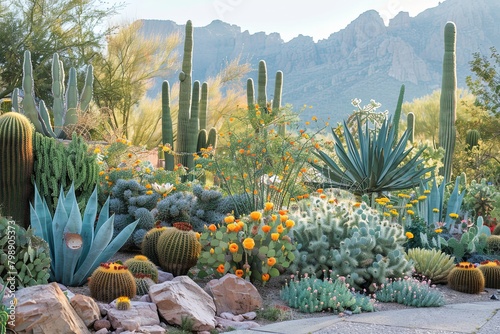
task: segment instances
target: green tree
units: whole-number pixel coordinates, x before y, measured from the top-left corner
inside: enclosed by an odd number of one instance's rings
[[[498,66],[500,66],[500,56],[495,47],[490,47],[491,55],[488,57],[478,52],[473,54],[473,60],[470,62],[471,70],[475,76],[475,80],[472,76],[466,76],[466,82],[469,89],[476,97],[475,103],[496,116],[500,110],[500,75],[498,72]]]
[[[15,87],[19,87],[22,76],[22,62],[24,50],[30,50],[32,55],[33,71],[35,82],[35,95],[51,104],[50,94],[51,86],[51,60],[54,53],[58,53],[66,68],[73,66],[77,68],[84,68],[101,50],[100,45],[102,38],[113,28],[106,28],[103,24],[106,18],[115,13],[122,5],[116,5],[105,7],[100,0],[19,0],[8,2],[4,1],[0,2],[1,21],[0,28],[0,40],[10,43],[0,43],[0,98],[4,97],[11,93]]]

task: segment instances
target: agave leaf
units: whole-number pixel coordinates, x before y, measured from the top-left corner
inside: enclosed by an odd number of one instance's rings
[[[82,226],[82,231],[81,235],[83,243],[83,247],[80,258],[79,265],[83,262],[92,246],[94,237],[94,224],[96,219],[97,213],[97,187],[95,187],[93,192],[88,201],[84,212]]]
[[[80,213],[77,202],[75,197],[71,211],[68,218],[68,221],[65,227],[63,236],[62,245],[63,253],[59,256],[64,259],[62,282],[71,282],[76,267],[79,259],[82,252],[82,247],[77,248],[75,249],[68,246],[68,235],[80,235],[82,227],[82,221]]]
[[[98,221],[94,233],[97,234],[102,225],[109,219],[109,202],[110,198],[108,197],[106,201],[102,207],[98,217]]]
[[[62,241],[64,236],[64,231],[66,224],[68,221],[68,215],[65,208],[64,203],[64,195],[62,191],[61,191],[55,213],[53,218],[52,225],[53,232],[52,237],[54,248],[52,263],[54,263],[54,272],[56,281],[61,282],[62,277],[62,273],[64,269],[63,245]]]

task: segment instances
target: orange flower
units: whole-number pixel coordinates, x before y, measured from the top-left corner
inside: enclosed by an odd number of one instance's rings
[[[327,196],[323,194],[321,194],[320,197],[321,199],[325,199]]]
[[[243,149],[239,149],[239,153],[242,154],[246,153],[245,152],[245,150]]]
[[[242,229],[241,226],[235,223],[234,224],[234,232],[237,233]]]
[[[319,188],[321,189],[317,189],[317,192],[321,194],[322,192],[323,194],[323,189]]]
[[[281,215],[286,215],[287,211],[288,210],[279,210],[279,212],[277,212]]]
[[[239,248],[237,244],[236,243],[232,243],[229,245],[229,249],[231,253],[235,253],[237,252]]]
[[[277,215],[273,214],[271,215],[271,219],[273,222],[276,221],[277,217]]]
[[[255,246],[255,241],[251,238],[246,238],[245,240],[244,238],[243,244],[244,248],[248,250],[252,250]]]
[[[238,269],[235,271],[235,275],[241,278],[244,274],[244,271],[240,269]]]
[[[262,281],[265,282],[269,281],[270,277],[270,275],[266,273],[267,274],[262,274]]]
[[[267,225],[263,225],[265,226],[261,226],[263,227],[261,228],[264,233],[268,233],[271,229],[271,226]]]
[[[289,220],[286,221],[285,224],[287,228],[292,228],[295,224],[295,222],[294,221],[289,219]]]
[[[276,259],[273,257],[269,257],[271,258],[268,258],[267,262],[268,266],[272,266],[276,264]]]
[[[220,264],[217,268],[216,270],[221,274],[224,274],[225,270],[225,268],[224,264]]]
[[[279,238],[279,233],[273,233],[271,234],[271,238],[273,241],[277,241]]]
[[[256,221],[260,220],[262,216],[261,212],[255,211],[250,214],[250,218]]]
[[[226,216],[224,219],[225,223],[233,223],[235,221],[235,217],[231,215],[230,216]]]
[[[278,233],[282,233],[284,229],[283,225],[281,224],[279,224],[276,228],[276,230]]]
[[[215,232],[217,228],[214,224],[210,224],[212,225],[209,225],[208,229],[213,232]]]
[[[234,224],[237,224],[241,229],[244,228],[245,224],[243,221],[238,221]]]
[[[273,209],[274,205],[272,202],[266,202],[264,205],[264,209],[265,211],[269,211]]]

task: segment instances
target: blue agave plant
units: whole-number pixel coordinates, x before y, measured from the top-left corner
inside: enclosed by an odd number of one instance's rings
[[[31,225],[36,235],[44,239],[49,244],[51,261],[50,279],[68,286],[78,286],[83,285],[91,274],[100,263],[108,261],[124,244],[136,227],[138,220],[127,226],[113,239],[114,215],[109,216],[109,197],[103,206],[97,219],[97,186],[88,201],[82,218],[76,198],[73,184],[66,195],[61,191],[53,218],[46,203],[41,197],[35,186],[34,203],[30,207]]]

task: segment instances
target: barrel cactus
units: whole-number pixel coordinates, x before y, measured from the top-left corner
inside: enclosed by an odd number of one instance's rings
[[[479,145],[480,134],[478,130],[474,129],[471,129],[467,131],[466,135],[466,139],[467,149],[469,149],[469,150]]]
[[[129,271],[135,276],[141,274],[148,276],[156,283],[158,282],[158,270],[153,262],[152,262],[145,256],[141,255],[137,255],[132,258],[126,260],[124,264],[128,267]]]
[[[111,262],[109,263],[102,263],[93,273],[90,278],[89,287],[91,296],[97,300],[102,302],[109,303],[118,298],[124,296],[132,299],[136,294],[136,285],[134,277],[127,267],[118,262]]]
[[[130,298],[129,298],[125,296],[122,296],[118,298],[116,302],[116,309],[121,310],[128,310],[132,307],[131,306]]]
[[[142,274],[138,274],[134,276],[137,288],[137,294],[138,296],[142,296],[148,294],[149,290],[150,287],[156,283],[148,276]]]
[[[485,287],[490,288],[496,289],[500,289],[500,261],[496,260],[494,261],[485,261],[480,264],[478,268],[481,270],[484,276],[485,280]]]
[[[141,247],[141,251],[143,255],[147,257],[152,262],[156,265],[159,265],[159,262],[157,250],[157,246],[160,235],[168,228],[164,226],[161,226],[159,221],[157,221],[156,226],[149,230],[144,237],[142,241]]]
[[[486,240],[486,249],[489,254],[493,254],[497,255],[500,254],[500,235],[499,235],[493,234],[495,235],[488,236]],[[495,230],[497,230],[496,227]],[[500,226],[500,225],[496,225],[499,226]]]
[[[484,289],[485,285],[485,279],[482,271],[473,264],[469,262],[459,262],[450,272],[448,278],[448,283],[451,289],[461,292],[472,294],[477,294],[481,293]]]
[[[33,131],[32,126],[28,118],[18,113],[13,112],[9,112],[0,116],[0,205],[5,216],[10,216],[23,227],[26,228],[30,225],[29,210],[29,203],[33,194],[33,187],[31,181],[34,160],[33,151]]]
[[[197,234],[193,231],[189,223],[178,222],[173,224],[174,227],[166,230],[162,233],[158,241],[157,248],[158,255],[161,268],[166,271],[171,273],[175,276],[186,275],[190,268],[196,265],[201,252],[201,245],[197,238]]]

